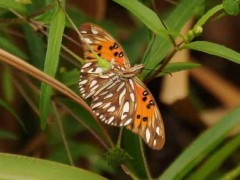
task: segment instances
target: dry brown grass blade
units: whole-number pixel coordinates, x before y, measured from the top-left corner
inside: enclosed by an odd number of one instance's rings
[[[92,116],[98,124],[101,129],[103,130],[110,145],[113,146],[111,139],[107,134],[95,115],[92,111],[90,107],[74,92],[66,86],[60,82],[49,76],[33,66],[29,64],[23,60],[15,56],[0,48],[0,61],[4,62],[21,71],[26,73],[31,76],[45,83],[46,83],[52,87],[56,90],[60,92],[74,101],[80,105],[92,115]]]
[[[85,109],[90,112],[93,116],[95,118],[96,118],[94,114],[91,111],[91,109],[79,96],[66,86],[58,81],[39,70],[33,66],[27,63],[23,60],[13,55],[2,49],[0,49],[0,60],[12,66],[21,71],[26,73],[39,80],[46,83],[58,91],[65,95],[79,104]]]

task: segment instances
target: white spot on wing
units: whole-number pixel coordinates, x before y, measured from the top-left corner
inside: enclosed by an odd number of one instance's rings
[[[107,111],[108,112],[114,112],[116,108],[114,107],[116,106],[114,106],[110,107]]]
[[[133,80],[129,79],[129,82],[132,88],[133,89],[134,89],[134,85]]]
[[[98,82],[95,80],[93,80],[90,85],[90,89],[91,88]]]
[[[91,90],[92,91],[96,90],[99,86],[98,84],[94,86]]]
[[[95,72],[100,74],[101,73],[104,71],[99,67],[97,67],[95,71]]]
[[[113,93],[108,94],[105,98],[104,96],[104,99],[111,98],[113,95]]]
[[[131,123],[132,122],[132,118],[129,118],[126,122],[125,120],[124,126],[125,126]]]
[[[127,116],[126,113],[129,112],[129,106],[130,108],[129,103],[130,102],[126,101],[123,107],[122,113],[121,116],[121,120],[122,120]]]
[[[156,138],[153,143],[153,146],[156,146]]]
[[[87,83],[88,80],[85,79],[85,80],[79,82],[79,85],[83,85],[83,84]]]
[[[135,98],[134,93],[130,93],[130,97],[133,102],[135,101]]]
[[[109,107],[111,103],[112,102],[110,102],[106,103],[103,107],[103,109],[105,109]]]
[[[148,128],[147,128],[145,133],[146,137],[147,144],[149,142],[150,138],[150,132]]]
[[[113,116],[109,118],[107,123],[110,124],[111,124],[114,119],[114,116]]]
[[[85,63],[82,68],[86,68],[92,65],[92,63],[90,61],[89,63]]]
[[[102,96],[108,93],[108,91],[105,91],[100,94]]]
[[[159,136],[160,134],[160,128],[158,126],[156,129],[156,132]]]
[[[82,34],[86,34],[88,32],[84,30],[81,31]]]
[[[86,43],[91,44],[92,42],[89,38],[85,38]]]
[[[104,103],[100,102],[98,102],[92,106],[92,110],[93,109],[102,105]]]
[[[123,81],[118,87],[117,89],[117,93],[120,89],[122,89],[125,84]]]
[[[93,29],[92,30],[91,29],[92,33],[96,35],[97,33],[98,35],[98,31]]]
[[[126,93],[126,88],[120,93],[119,98],[119,105],[123,104],[122,103],[122,100],[124,96]]]

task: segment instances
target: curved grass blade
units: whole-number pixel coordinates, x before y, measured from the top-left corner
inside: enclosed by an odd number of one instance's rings
[[[51,22],[49,34],[48,39],[47,51],[45,61],[44,68],[44,72],[49,75],[53,77],[55,76],[57,70],[58,64],[61,45],[63,32],[64,31],[65,23],[65,15],[62,9],[59,7],[53,17]],[[41,128],[45,128],[46,124],[46,120],[49,112],[50,106],[50,98],[52,94],[52,88],[44,83],[42,83],[41,88],[40,100],[39,105],[41,117]]]
[[[17,140],[17,136],[14,134],[10,132],[3,130],[0,129],[0,139],[6,139],[13,140]]]
[[[27,13],[27,9],[26,8],[23,4],[19,3],[15,0],[1,0],[0,3],[0,8],[11,9],[18,11],[18,12],[26,14]]]
[[[205,0],[181,0],[172,12],[164,20],[167,26],[170,31],[178,32],[185,23],[193,16],[195,9],[201,5]],[[145,68],[150,69],[156,69],[161,61],[165,58],[170,50],[170,48],[174,45],[172,45],[170,40],[162,37],[163,36],[156,36],[156,37],[149,52],[148,51],[148,55],[144,61],[145,67]],[[142,74],[145,79],[147,77],[152,73],[144,71]]]
[[[181,71],[186,70],[188,70],[200,67],[201,65],[197,63],[180,62],[174,62],[176,63],[169,63],[164,69],[157,77],[163,76],[167,74],[171,74],[172,73]]]
[[[213,55],[218,56],[236,63],[240,64],[240,53],[237,52],[225,46],[210,42],[204,41],[197,41],[190,43],[183,46],[183,48],[187,48],[190,49],[207,53]]]
[[[7,111],[11,113],[16,119],[24,130],[25,132],[26,130],[26,129],[23,123],[20,118],[14,110],[10,105],[0,98],[0,106],[4,107]]]
[[[150,29],[155,33],[159,35],[162,35],[166,37],[167,33],[162,23],[155,12],[150,9],[138,1],[136,0],[127,1],[125,0],[114,0],[114,1],[127,9],[131,12]]]
[[[101,180],[105,179],[105,178],[92,172],[58,163],[45,160],[35,159],[37,158],[32,158],[24,156],[6,154],[0,153],[0,177],[3,179],[12,179],[16,180],[29,179],[49,180],[50,179],[67,180],[78,179],[84,179]]]
[[[162,175],[159,179],[163,180],[174,179],[178,178],[179,179],[184,179],[184,178],[201,160],[205,158],[208,153],[209,153],[221,143],[226,137],[229,131],[240,124],[240,107],[236,108],[232,112],[227,115],[213,127],[205,132],[195,141],[180,155]]]
[[[225,145],[222,147],[215,153],[210,157],[209,157],[205,163],[192,174],[190,176],[188,179],[192,180],[197,179],[207,179],[208,175],[209,175],[220,167],[225,160],[235,151],[240,147],[240,134],[233,139]]]

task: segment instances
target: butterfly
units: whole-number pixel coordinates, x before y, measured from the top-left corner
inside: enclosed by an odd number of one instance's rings
[[[158,150],[162,148],[165,142],[165,136],[164,127],[161,115],[159,111],[156,103],[151,93],[141,80],[137,78],[137,74],[140,73],[143,68],[143,64],[136,65],[132,67],[131,66],[127,56],[120,44],[106,31],[98,26],[90,23],[85,23],[80,28],[80,32],[82,36],[85,64],[82,66],[79,84],[80,91],[82,98],[92,98],[91,107],[96,116],[103,122],[110,125],[120,127],[124,126],[134,133],[139,135],[150,148]],[[105,60],[110,64],[110,68],[106,70],[99,66],[99,60],[97,56]]]

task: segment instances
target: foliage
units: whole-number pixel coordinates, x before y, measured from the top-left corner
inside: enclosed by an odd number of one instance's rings
[[[132,178],[152,179],[142,143],[136,135],[124,130],[122,140],[120,134],[116,148],[114,141],[116,133],[112,132],[96,119],[88,104],[79,97],[77,87],[79,70],[83,62],[79,54],[65,41],[69,40],[80,50],[79,38],[66,38],[65,34],[69,31],[74,32],[75,30],[71,23],[71,19],[77,24],[94,20],[72,7],[68,6],[67,2],[50,0],[46,1],[26,1],[0,0],[0,59],[5,71],[2,71],[2,89],[4,96],[0,98],[0,106],[18,121],[22,129],[26,128],[25,136],[36,135],[36,139],[44,132],[44,137],[39,146],[45,150],[36,149],[29,154],[41,155],[52,162],[16,155],[0,154],[0,178],[23,177],[42,179],[47,179],[50,175],[59,179],[77,179],[81,178],[104,179],[103,174],[114,178],[121,173],[119,166]],[[240,11],[238,0],[225,0],[220,4],[207,8],[187,34],[180,34],[180,30],[187,21],[196,14],[196,9],[207,4],[205,0],[182,0],[172,9],[168,9],[164,15],[157,12],[155,1],[143,2],[136,0],[127,1],[123,0],[113,0],[111,3],[125,9],[134,21],[137,30],[132,30],[133,35],[129,37],[129,42],[124,44],[133,64],[139,62],[145,64],[145,69],[142,73],[140,78],[149,81],[155,78],[181,71],[201,67],[198,63],[188,62],[173,63],[169,62],[176,53],[183,50],[189,50],[202,52],[220,57],[229,62],[240,63],[240,53],[223,45],[206,41],[196,40],[204,30],[204,25],[212,19],[216,20],[227,15],[237,15]],[[229,132],[236,126],[240,125],[240,108],[235,108],[211,128],[195,139],[159,177],[161,179],[189,179],[213,177],[237,177],[240,173],[239,164],[235,163],[230,172],[223,172],[216,170],[240,148],[239,134],[232,137],[228,136]],[[0,138],[12,141],[28,141],[16,133],[0,128]],[[15,91],[19,93],[28,105],[28,109],[24,111],[24,116],[12,105],[13,101],[18,101]],[[118,34],[126,31],[110,20],[104,20],[97,23]],[[87,171],[67,165],[58,164],[52,161],[84,167]],[[17,34],[22,34],[20,42],[13,40]],[[180,43],[176,44],[173,39],[180,38]],[[20,70],[15,73],[14,68]],[[120,140],[124,141],[120,147]],[[66,19],[70,13],[70,19]],[[33,78],[40,80],[36,82]],[[37,167],[38,171],[33,170]],[[11,67],[11,71],[7,68]]]

